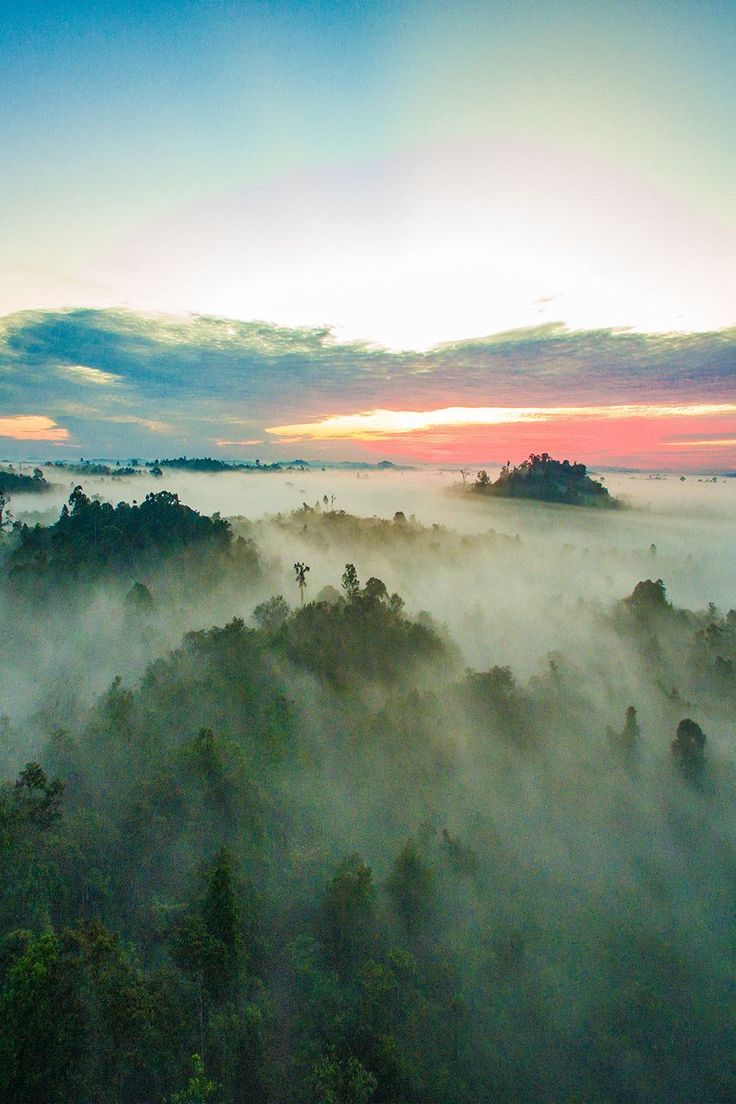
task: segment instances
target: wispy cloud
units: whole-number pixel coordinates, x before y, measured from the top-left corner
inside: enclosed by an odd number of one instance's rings
[[[114,373],[89,366],[78,364],[76,365],[62,365],[61,371],[76,380],[100,386],[108,386],[120,384],[122,380],[120,376]]]
[[[230,440],[219,439],[214,442],[219,447],[224,447],[235,446],[240,447],[251,446],[255,446],[264,444],[264,439]]]
[[[716,438],[708,437],[698,439],[675,441],[668,442],[669,445],[682,448],[724,448],[733,449],[736,445],[736,436]]]
[[[175,432],[175,428],[172,424],[165,422],[140,416],[125,414],[104,414],[99,416],[101,421],[114,424],[133,425],[139,426],[155,433],[169,434]]]

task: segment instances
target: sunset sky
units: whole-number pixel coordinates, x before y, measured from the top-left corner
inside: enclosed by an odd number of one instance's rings
[[[736,470],[736,5],[721,0],[448,2],[112,2],[7,1],[0,9],[2,196],[0,211],[0,456],[216,455],[268,459],[341,457],[453,463],[515,459],[542,449],[599,465]]]

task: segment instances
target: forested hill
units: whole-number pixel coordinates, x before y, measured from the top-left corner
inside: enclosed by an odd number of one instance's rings
[[[40,468],[35,468],[32,475],[28,475],[12,470],[0,468],[0,495],[11,495],[21,493],[38,493],[50,490],[52,485],[46,480]]]
[[[500,497],[535,499],[544,502],[583,506],[600,506],[613,507],[618,505],[601,482],[592,479],[587,473],[586,465],[582,463],[571,463],[566,459],[562,461],[555,460],[546,453],[533,454],[518,466],[504,465],[497,480],[491,481],[486,470],[479,471],[476,479],[471,486],[472,492]]]
[[[93,581],[102,578],[118,582],[147,570],[157,570],[175,558],[191,567],[198,566],[210,572],[215,563],[223,564],[225,560],[237,560],[240,567],[255,567],[257,558],[251,545],[239,538],[234,538],[228,522],[216,515],[208,517],[181,503],[177,495],[168,491],[148,494],[140,504],[121,502],[114,506],[109,502],[87,496],[81,486],[76,486],[62,509],[59,519],[53,525],[17,526],[9,546],[8,561],[11,577],[17,585],[30,585]]]

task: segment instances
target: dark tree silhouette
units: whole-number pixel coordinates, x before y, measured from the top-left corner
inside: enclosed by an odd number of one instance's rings
[[[304,606],[304,591],[307,584],[306,579],[306,575],[310,570],[309,566],[300,562],[296,562],[294,566],[296,582],[300,592],[301,606]]]
[[[684,775],[690,778],[698,778],[702,773],[705,761],[704,750],[706,738],[700,726],[690,718],[685,718],[678,725],[676,735],[671,744],[673,759]]]

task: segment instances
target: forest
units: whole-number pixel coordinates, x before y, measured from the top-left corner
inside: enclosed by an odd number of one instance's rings
[[[183,472],[162,466],[119,483],[100,472],[51,495],[44,510],[19,494],[0,536],[0,629],[4,639],[0,729],[0,1065],[7,1104],[676,1104],[736,1100],[736,860],[734,720],[736,713],[736,617],[724,564],[736,511],[732,484],[649,484],[621,478],[616,494],[626,511],[569,511],[563,504],[451,495],[453,480],[416,473],[284,473],[274,495],[245,473]]]

